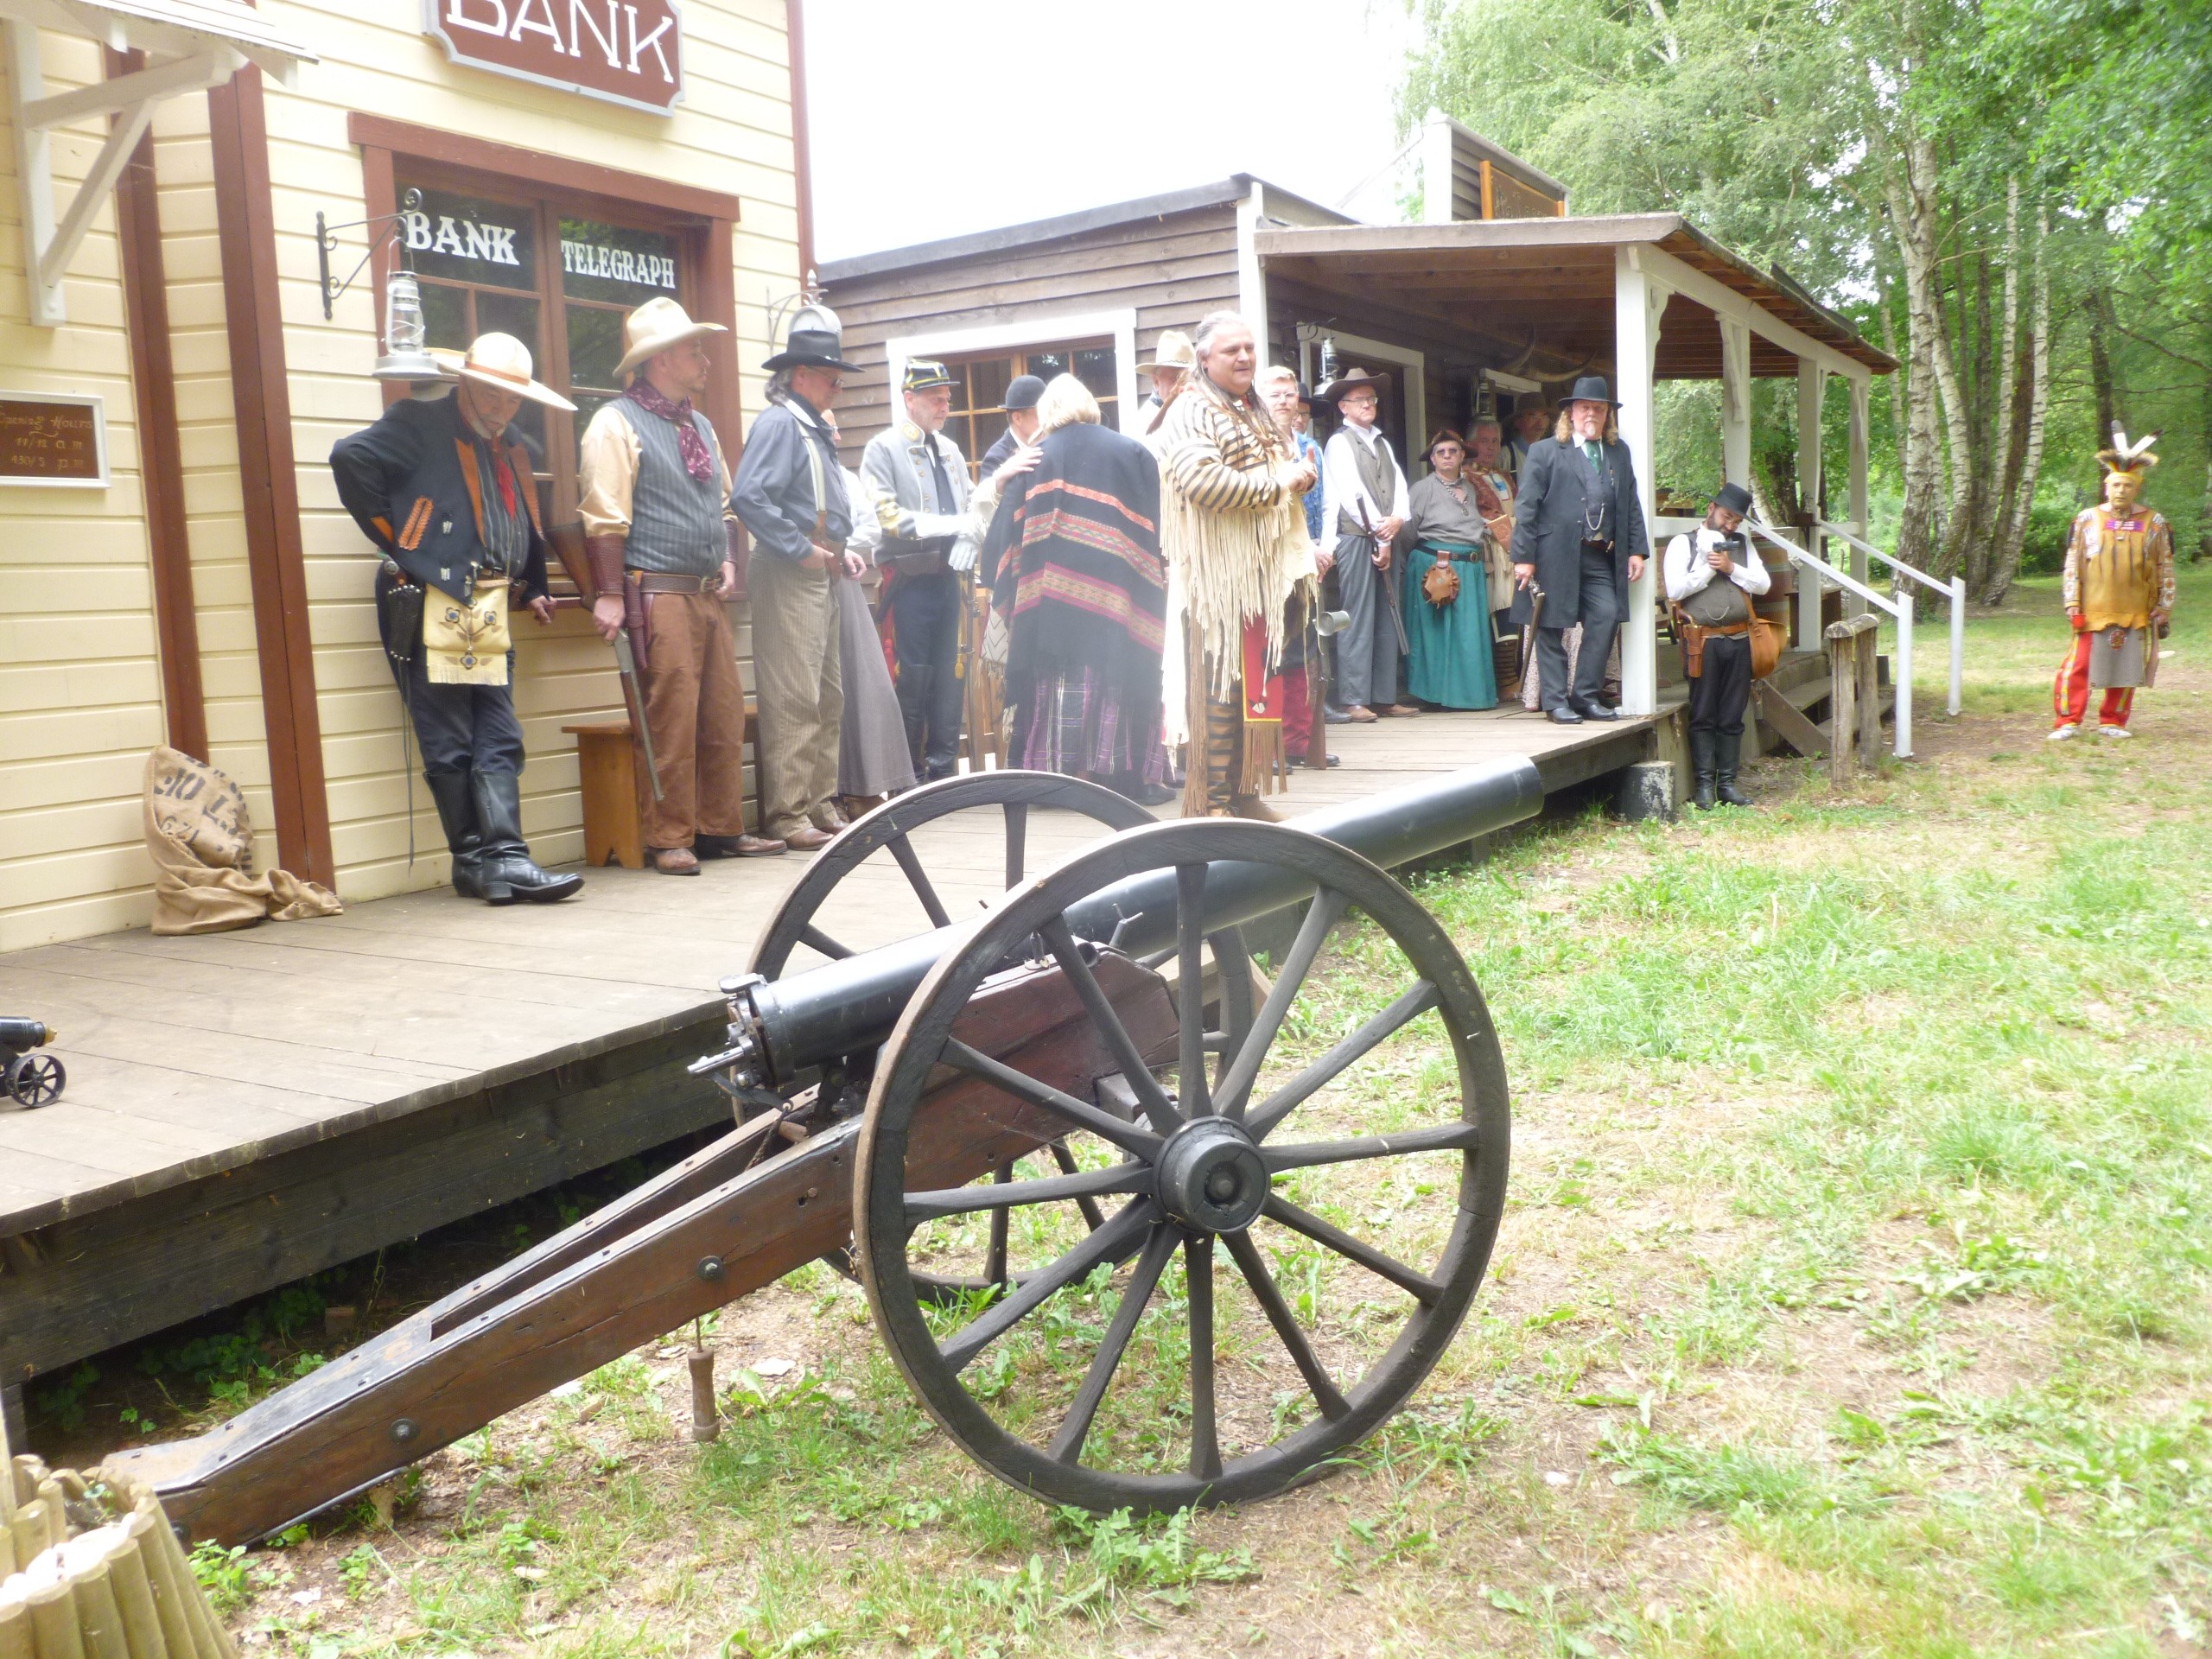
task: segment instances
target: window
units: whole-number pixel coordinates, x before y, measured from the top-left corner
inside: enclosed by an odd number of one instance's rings
[[[1119,430],[1117,360],[1111,340],[1064,342],[1007,353],[961,356],[945,359],[954,381],[950,416],[944,430],[961,448],[972,474],[980,479],[982,456],[1008,429],[1003,398],[1012,380],[1022,374],[1033,374],[1048,381],[1062,372],[1073,372],[1092,393],[1101,407],[1103,424]]]
[[[581,205],[495,186],[485,191],[451,188],[402,175],[400,193],[411,184],[423,190],[423,204],[402,225],[403,253],[420,278],[429,344],[461,350],[482,332],[512,334],[531,348],[539,379],[577,404],[573,416],[525,400],[518,419],[533,454],[541,512],[549,525],[573,519],[577,513],[579,440],[594,413],[622,391],[614,370],[622,355],[621,325],[626,313],[658,295],[672,296],[696,313],[684,228],[677,224],[620,223],[582,211]]]

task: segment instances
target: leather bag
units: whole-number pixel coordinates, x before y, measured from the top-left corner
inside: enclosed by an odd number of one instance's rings
[[[1772,674],[1777,666],[1782,650],[1783,631],[1779,626],[1754,613],[1750,623],[1751,674],[1754,680],[1763,679]]]
[[[1455,561],[1447,556],[1437,556],[1422,578],[1421,586],[1423,596],[1434,607],[1440,609],[1452,604],[1460,594],[1461,582]]]

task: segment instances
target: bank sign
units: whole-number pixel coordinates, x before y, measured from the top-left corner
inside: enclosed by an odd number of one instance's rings
[[[673,0],[424,0],[424,31],[442,42],[452,61],[665,115],[683,95],[681,18]]]

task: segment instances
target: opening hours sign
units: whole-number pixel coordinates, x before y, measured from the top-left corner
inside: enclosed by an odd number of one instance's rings
[[[673,0],[424,0],[425,32],[442,42],[450,60],[664,115],[683,95],[681,18]]]

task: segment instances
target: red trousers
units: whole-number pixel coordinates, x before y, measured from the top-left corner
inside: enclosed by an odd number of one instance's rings
[[[1283,724],[1286,757],[1294,761],[1302,761],[1307,757],[1313,717],[1311,697],[1312,674],[1310,665],[1283,672]]]
[[[2089,694],[2088,676],[2092,632],[2077,631],[2053,681],[2053,702],[2056,727],[2080,726],[2086,717]],[[2101,727],[2125,727],[2132,711],[2133,687],[2107,687],[2104,691],[2099,717]]]

